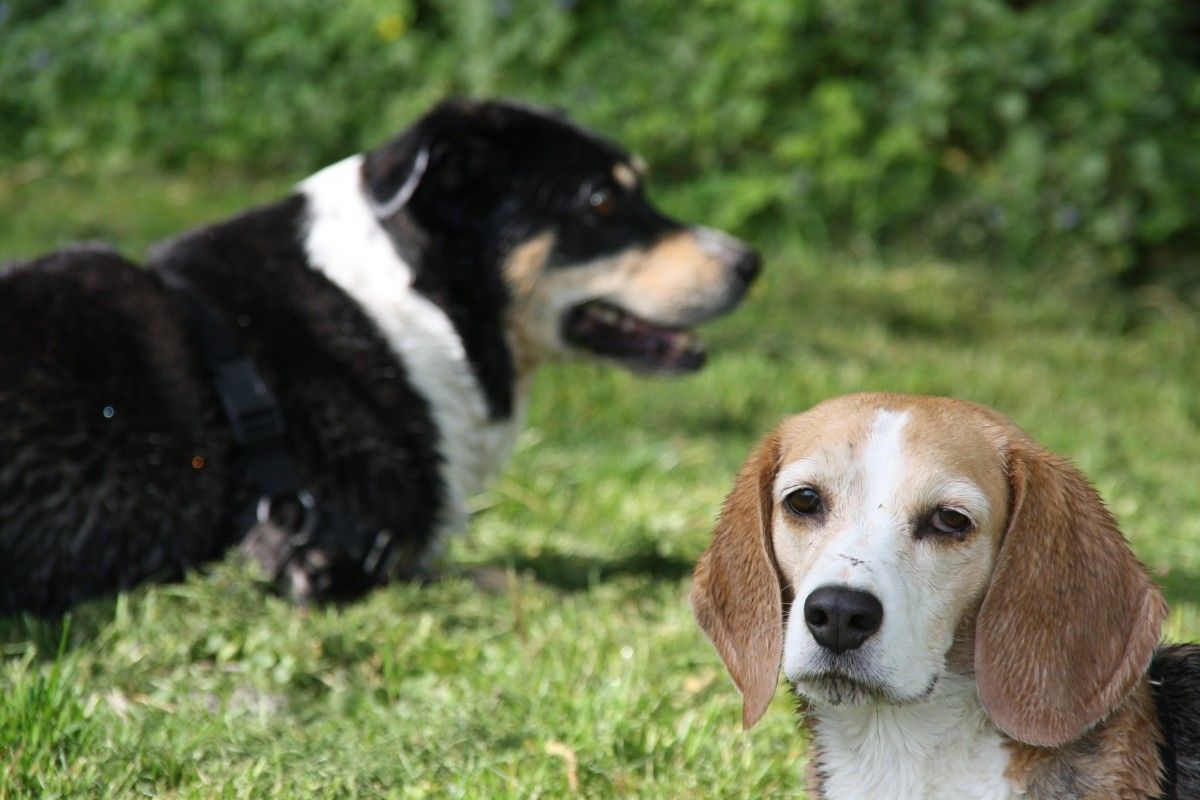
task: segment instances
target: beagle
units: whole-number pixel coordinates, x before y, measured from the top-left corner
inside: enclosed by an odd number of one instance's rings
[[[1158,646],[1167,606],[1088,480],[1066,460],[1046,451],[1002,415],[984,407],[952,399],[863,393],[831,400],[783,421],[751,453],[724,504],[711,544],[697,566],[691,600],[695,614],[744,697],[743,722],[748,729],[766,712],[781,668],[807,713],[809,797],[831,800],[847,798],[1200,798],[1200,646]]]

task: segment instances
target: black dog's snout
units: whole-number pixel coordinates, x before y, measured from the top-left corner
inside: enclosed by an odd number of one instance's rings
[[[749,248],[744,248],[742,252],[737,255],[733,263],[732,268],[735,274],[744,284],[748,285],[754,281],[761,271],[761,259],[757,252]]]
[[[883,605],[872,593],[843,587],[826,586],[814,590],[806,599],[804,605],[804,615],[806,623],[814,638],[821,646],[837,654],[856,649],[880,628],[883,618]]]

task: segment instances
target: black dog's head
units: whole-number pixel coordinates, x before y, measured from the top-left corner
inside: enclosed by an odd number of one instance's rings
[[[734,307],[759,271],[759,258],[748,246],[722,232],[679,223],[659,213],[645,197],[641,161],[556,113],[514,103],[451,101],[438,106],[394,140],[365,156],[362,176],[376,212],[409,258],[426,263],[433,291],[502,297],[504,321],[520,357],[530,363],[565,354],[584,353],[648,371],[671,372],[692,370],[703,364],[703,352],[688,328]]]

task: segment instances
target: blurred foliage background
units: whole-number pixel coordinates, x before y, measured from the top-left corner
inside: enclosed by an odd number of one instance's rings
[[[658,187],[686,186],[675,209],[751,236],[798,235],[814,246],[903,246],[1018,268],[1074,268],[1101,282],[1156,283],[1195,292],[1200,214],[1200,5],[1169,0],[954,0],[881,3],[864,0],[695,0],[686,6],[667,0],[208,0],[0,0],[0,170],[18,163],[70,173],[156,168],[196,170],[229,167],[254,173],[303,172],[383,140],[446,94],[502,95],[552,103],[650,156]]]

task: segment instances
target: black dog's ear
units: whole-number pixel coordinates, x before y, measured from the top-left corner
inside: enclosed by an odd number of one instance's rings
[[[494,104],[451,99],[440,104],[396,138],[366,155],[363,166],[363,179],[379,218],[389,218],[409,206],[423,186],[436,186],[442,197],[454,196],[466,187],[481,195],[488,174],[498,173],[505,165],[498,163],[504,156],[505,149],[497,142],[504,129],[503,111]]]
[[[363,179],[370,196],[376,215],[381,219],[390,218],[407,206],[423,180],[428,169],[431,155],[431,143],[421,140],[416,130],[411,130],[385,145],[367,154],[363,164]]]

